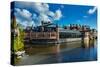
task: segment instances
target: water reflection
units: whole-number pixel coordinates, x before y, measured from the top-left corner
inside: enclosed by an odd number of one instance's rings
[[[96,40],[92,40],[88,41],[87,40],[84,42],[79,41],[77,42],[66,43],[51,45],[33,45],[27,44],[25,48],[26,52],[26,56],[25,56],[17,63],[15,64],[18,65],[26,65],[30,64],[28,65],[33,64],[44,64],[53,63],[68,62],[84,61],[89,61],[98,59],[97,58],[97,42]],[[84,44],[85,48],[82,47]]]

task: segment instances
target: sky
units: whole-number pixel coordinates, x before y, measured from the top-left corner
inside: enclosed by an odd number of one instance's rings
[[[66,26],[70,24],[75,24],[88,25],[92,28],[98,29],[97,28],[97,7],[93,6],[87,6],[77,5],[61,4],[43,3],[29,2],[25,2],[19,1],[21,2],[15,1],[12,6],[13,6],[15,7],[11,8],[11,11],[14,11],[14,14],[16,18],[16,21],[21,24],[25,26],[29,26],[27,25],[32,26],[30,25],[36,26],[41,25],[41,21],[45,21],[46,22],[50,21],[51,23],[55,23],[59,25],[59,26],[63,26],[67,25]]]

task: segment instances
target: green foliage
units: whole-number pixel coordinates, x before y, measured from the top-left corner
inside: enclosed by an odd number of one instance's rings
[[[24,50],[24,42],[23,41],[24,37],[24,33],[22,25],[17,23],[16,21],[16,17],[13,17],[11,21],[11,29],[14,30],[16,29],[19,30],[19,33],[16,33],[19,35],[13,36],[14,34],[14,32],[11,33],[12,37],[12,43],[11,48],[12,52],[20,51]]]
[[[14,50],[15,52],[18,51],[24,50],[24,45],[20,37],[16,37],[14,40]]]
[[[14,37],[14,46],[13,46],[15,53],[16,51],[20,51],[24,50],[24,41],[23,43],[24,33],[22,28],[21,30],[18,26],[19,30],[19,36]]]

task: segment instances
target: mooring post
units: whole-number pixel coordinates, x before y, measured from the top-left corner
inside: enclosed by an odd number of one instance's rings
[[[57,24],[56,29],[57,33],[56,34],[57,39],[57,43],[59,43],[59,28]]]
[[[85,47],[89,47],[90,45],[90,32],[86,31],[88,32],[83,32],[82,36],[83,34],[82,39],[82,41],[83,45],[81,46]]]

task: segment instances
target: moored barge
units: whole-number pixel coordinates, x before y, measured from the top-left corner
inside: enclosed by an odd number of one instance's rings
[[[74,25],[71,25],[68,27],[65,26],[64,28],[59,27],[57,24],[54,24],[50,22],[46,22],[42,21],[41,23],[42,25],[41,26],[33,27],[26,27],[26,29],[24,29],[25,34],[24,37],[24,42],[29,43],[36,43],[43,44],[41,43],[45,44],[56,43],[68,42],[77,41],[81,41],[85,38],[91,38],[91,40],[94,36],[93,37],[94,34],[95,33],[90,31],[90,27],[88,26],[79,26],[72,24]]]

